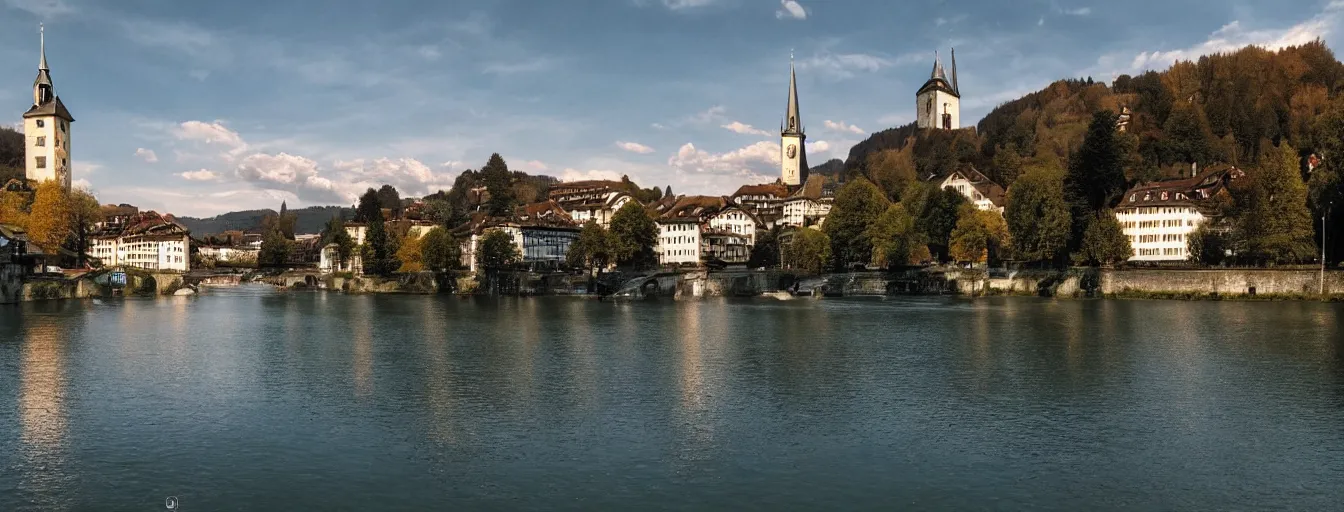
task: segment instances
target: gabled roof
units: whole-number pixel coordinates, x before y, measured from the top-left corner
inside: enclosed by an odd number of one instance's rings
[[[1004,206],[1006,194],[1005,189],[981,173],[972,166],[967,165],[959,169],[955,170],[942,181],[945,182],[959,176],[969,182],[971,186],[983,196],[996,206]]]
[[[759,227],[764,225],[752,211],[739,205],[728,202],[725,207],[721,208],[716,212],[706,217],[706,220],[709,220],[720,215],[734,211],[738,211],[746,215],[753,223]]]
[[[58,95],[53,100],[41,105],[35,105],[22,115],[23,118],[55,116],[70,122],[74,122],[74,119],[59,97]]]
[[[682,196],[656,220],[660,222],[703,222],[712,215],[725,208],[728,204],[728,200],[721,196]]]
[[[743,185],[730,197],[737,198],[743,196],[751,196],[762,195],[771,196],[782,199],[788,197],[789,194],[788,187],[780,183],[768,183],[770,184],[748,185]]]
[[[790,200],[795,199],[809,199],[814,201],[819,200],[824,196],[827,191],[828,179],[822,175],[809,175],[807,179],[802,186],[797,189],[789,198]]]
[[[1203,201],[1213,198],[1226,189],[1229,182],[1244,176],[1244,172],[1234,166],[1218,165],[1209,168],[1195,176],[1181,179],[1159,181],[1140,184],[1129,189],[1121,199],[1119,207],[1178,206],[1200,206]]]

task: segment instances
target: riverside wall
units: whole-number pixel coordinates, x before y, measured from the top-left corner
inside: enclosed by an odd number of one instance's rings
[[[1266,296],[1301,297],[1320,297],[1322,274],[1319,270],[1293,269],[1235,269],[1179,270],[1152,269],[1148,270],[1111,270],[1100,272],[1100,292],[1108,296],[1181,295],[1196,298],[1200,296],[1237,297]],[[1333,270],[1324,272],[1325,296],[1344,296],[1344,271]]]

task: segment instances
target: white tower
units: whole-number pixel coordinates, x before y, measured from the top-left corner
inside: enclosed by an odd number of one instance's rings
[[[75,120],[55,93],[48,66],[45,51],[44,28],[40,40],[40,61],[37,77],[33,85],[33,106],[23,114],[26,145],[26,179],[32,182],[55,180],[69,190],[72,182],[69,157],[70,151],[70,124]]]
[[[788,186],[798,186],[803,184],[807,178],[808,168],[804,144],[806,139],[799,112],[799,105],[795,74],[791,54],[790,69],[790,83],[786,116],[781,126],[781,182]]]
[[[952,53],[952,76],[950,82],[936,53],[934,66],[930,79],[917,91],[917,127],[924,128],[960,129],[959,108],[960,95],[957,80],[957,72],[955,60],[955,49]]]

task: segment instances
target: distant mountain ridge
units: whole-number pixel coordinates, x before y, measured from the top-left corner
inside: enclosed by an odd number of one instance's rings
[[[269,215],[279,215],[275,210],[263,209],[231,212],[208,218],[182,217],[174,217],[177,221],[185,226],[197,237],[222,233],[231,230],[240,230],[246,232],[260,232],[263,218]],[[315,206],[289,210],[287,211],[297,216],[295,234],[315,234],[320,232],[328,220],[334,216],[341,215],[347,219],[353,216],[353,211],[350,207],[332,206]]]

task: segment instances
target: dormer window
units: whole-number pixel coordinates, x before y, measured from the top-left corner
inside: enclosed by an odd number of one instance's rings
[[[1136,200],[1136,194],[1131,194],[1130,198],[1129,199],[1130,202],[1135,202]]]
[[[1161,200],[1166,201],[1164,200],[1168,200],[1168,193],[1166,192],[1162,192],[1161,195]]]

